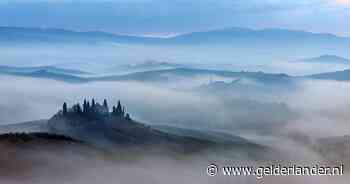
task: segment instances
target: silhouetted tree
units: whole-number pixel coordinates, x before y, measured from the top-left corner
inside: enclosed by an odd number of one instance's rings
[[[96,100],[92,99],[92,104],[91,108],[94,109],[95,105],[95,101]]]
[[[63,115],[66,115],[67,113],[67,106],[66,102],[64,102],[63,107]]]
[[[112,114],[115,115],[116,111],[116,107],[114,105],[112,109]]]
[[[88,112],[87,106],[87,102],[85,98],[84,100],[83,107],[83,112],[86,113]]]
[[[72,108],[74,113],[81,113],[81,108],[79,104],[75,104]]]
[[[106,99],[105,98],[103,102],[103,106],[107,111],[108,112],[109,111],[108,104]]]
[[[116,112],[118,116],[121,116],[122,114],[122,108],[120,100],[118,100],[118,102]]]
[[[131,120],[129,113],[127,113],[125,119],[127,120]]]
[[[86,106],[87,110],[86,111],[87,113],[90,112],[90,102],[88,100]]]
[[[79,103],[75,106],[77,106],[77,113],[81,114],[82,112],[82,110],[80,104]]]

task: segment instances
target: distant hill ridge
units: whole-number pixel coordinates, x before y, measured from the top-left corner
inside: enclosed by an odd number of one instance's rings
[[[276,74],[272,73],[256,72],[249,72],[243,71],[239,72],[220,70],[199,69],[193,68],[179,67],[175,67],[177,68],[153,70],[136,72],[122,75],[112,75],[100,77],[83,77],[75,75],[62,73],[58,73],[52,72],[48,70],[38,70],[30,73],[26,72],[2,72],[5,74],[17,76],[50,79],[67,82],[76,83],[88,82],[107,81],[129,81],[152,82],[160,82],[171,81],[175,79],[170,76],[187,77],[215,75],[223,77],[243,77],[252,78],[256,80],[260,80],[266,82],[285,82],[293,78],[292,77],[282,73]]]
[[[313,63],[317,63],[334,64],[350,64],[350,59],[349,59],[335,55],[331,55],[325,54],[327,55],[322,55],[317,57],[309,58],[298,60],[298,62]]]
[[[48,28],[37,28],[15,27],[4,27],[0,27],[0,41],[7,42],[14,42],[21,41],[30,43],[31,42],[66,42],[71,43],[78,42],[93,43],[110,41],[111,42],[137,43],[170,44],[186,43],[187,44],[193,43],[220,42],[231,42],[232,39],[237,41],[241,40],[270,41],[275,41],[279,42],[287,41],[291,42],[305,39],[310,40],[328,41],[329,42],[345,40],[345,41],[349,42],[350,38],[337,36],[332,34],[324,33],[315,33],[303,31],[280,29],[267,29],[257,30],[245,28],[231,28],[215,30],[196,32],[188,33],[168,38],[160,38],[137,36],[133,36],[116,34],[99,31],[75,31],[62,29]]]
[[[241,78],[253,79],[254,80],[266,84],[285,84],[293,82],[293,80],[305,78],[331,80],[346,81],[350,81],[350,70],[336,71],[304,76],[300,77],[296,76],[292,76],[282,73],[275,73],[253,72],[245,71],[237,72],[233,71],[217,70],[204,69],[190,68],[178,67],[170,69],[166,69],[143,71],[120,75],[112,75],[99,77],[87,76],[85,77],[73,74],[56,72],[49,69],[41,69],[41,67],[34,67],[39,70],[29,71],[28,70],[16,71],[17,68],[11,69],[0,66],[0,74],[24,77],[38,78],[45,79],[49,79],[71,83],[83,83],[87,82],[110,81],[127,81],[150,82],[167,82],[176,81],[176,76],[181,77],[190,77],[203,76],[207,77],[213,75],[222,77]]]
[[[61,74],[83,75],[91,74],[91,73],[79,70],[71,69],[60,68],[53,66],[32,66],[28,67],[22,66],[24,67],[12,66],[0,65],[0,73],[20,73],[27,74],[39,71],[43,71],[43,70],[54,73]]]
[[[325,80],[329,80],[342,81],[350,81],[350,69],[347,69],[347,70],[331,72],[316,74],[310,75],[305,77],[309,78]]]

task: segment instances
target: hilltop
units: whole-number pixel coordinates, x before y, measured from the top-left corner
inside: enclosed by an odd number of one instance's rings
[[[266,153],[259,156],[260,153],[265,153],[270,149],[264,146],[259,145],[244,139],[237,136],[230,136],[223,139],[220,132],[215,133],[197,130],[187,130],[185,134],[174,131],[177,127],[155,127],[141,123],[135,120],[119,100],[117,104],[110,107],[106,99],[102,103],[96,102],[93,98],[91,101],[85,100],[81,104],[77,103],[70,106],[66,103],[63,103],[62,108],[48,120],[35,121],[16,125],[6,126],[1,126],[2,132],[6,134],[5,130],[21,132],[21,130],[30,133],[32,128],[35,134],[39,131],[45,135],[48,134],[49,136],[38,137],[37,135],[23,135],[25,139],[44,140],[48,143],[52,140],[47,137],[56,137],[55,135],[63,136],[57,138],[68,138],[66,140],[78,141],[85,144],[95,147],[99,149],[120,152],[128,148],[127,150],[134,149],[141,151],[145,154],[146,152],[151,153],[154,151],[166,151],[166,153],[187,154],[197,153],[204,151],[235,150],[235,154],[241,154],[258,158],[266,157]]]
[[[307,58],[299,60],[296,62],[312,63],[316,63],[333,64],[350,64],[350,59],[349,59],[335,55],[322,55],[320,56],[311,58]]]
[[[101,104],[92,99],[92,102],[85,100],[82,105],[78,103],[69,108],[66,103],[63,104],[62,109],[47,121],[49,132],[51,133],[68,136],[78,140],[81,140],[101,148],[112,150],[119,147],[132,147],[136,148],[152,146],[177,152],[188,153],[195,152],[217,146],[215,143],[209,140],[202,140],[194,138],[177,136],[162,132],[151,127],[133,120],[130,114],[126,111],[126,107],[122,105],[119,100],[117,106],[112,106],[111,111],[106,100]]]

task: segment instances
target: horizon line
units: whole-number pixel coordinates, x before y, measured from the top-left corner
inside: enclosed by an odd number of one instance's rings
[[[181,32],[175,33],[177,32],[164,32],[144,33],[136,34],[134,33],[116,32],[98,29],[89,29],[81,30],[83,29],[65,28],[55,27],[37,26],[39,27],[31,26],[16,26],[0,25],[0,28],[10,28],[29,29],[52,30],[57,30],[74,32],[79,33],[90,33],[94,32],[99,33],[97,32],[119,36],[129,36],[147,38],[152,38],[165,39],[174,38],[180,36],[196,33],[203,33],[208,32],[221,31],[233,29],[237,29],[248,30],[257,32],[261,31],[274,30],[278,30],[296,32],[301,32],[313,34],[317,34],[330,35],[342,38],[350,38],[350,35],[342,34],[344,35],[334,33],[326,32],[318,32],[306,30],[298,29],[291,29],[280,27],[253,28],[245,27],[235,27],[237,26],[227,27],[217,28],[197,30],[195,31]]]

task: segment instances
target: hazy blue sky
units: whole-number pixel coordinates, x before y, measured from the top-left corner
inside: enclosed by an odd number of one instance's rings
[[[84,0],[0,0],[0,26],[49,27],[63,28],[79,30],[102,30],[117,33],[132,34],[155,35],[164,35],[194,31],[207,30],[228,27],[269,28],[273,27],[303,30],[318,32],[328,32],[337,34],[350,36],[350,28],[349,24],[350,14],[350,0]]]

